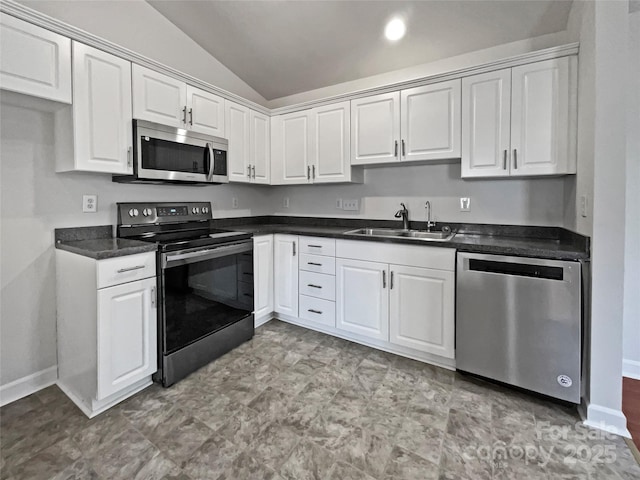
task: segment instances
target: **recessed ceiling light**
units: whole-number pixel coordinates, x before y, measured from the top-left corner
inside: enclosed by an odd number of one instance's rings
[[[385,35],[388,40],[392,41],[396,41],[400,39],[404,36],[406,32],[406,28],[405,24],[403,20],[399,18],[394,18],[388,22],[385,28]]]

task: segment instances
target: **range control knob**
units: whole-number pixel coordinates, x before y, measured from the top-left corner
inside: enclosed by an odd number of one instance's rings
[[[128,211],[130,217],[134,217],[138,216],[139,213],[137,209],[133,208]]]
[[[199,214],[200,212],[200,211],[199,207],[193,207],[192,209],[192,213],[195,214]]]
[[[142,212],[144,216],[150,216],[152,214],[152,210],[148,208],[143,209],[143,212]]]
[[[209,212],[209,208],[207,207],[202,207],[202,212],[203,214],[207,214]]]

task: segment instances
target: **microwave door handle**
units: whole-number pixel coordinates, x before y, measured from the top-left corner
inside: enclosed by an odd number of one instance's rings
[[[214,155],[212,147],[210,143],[206,143],[206,146],[208,154],[209,159],[208,180],[212,180],[213,175],[214,171]]]

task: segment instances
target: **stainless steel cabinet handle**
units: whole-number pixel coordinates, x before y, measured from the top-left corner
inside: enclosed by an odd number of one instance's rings
[[[151,290],[151,305],[154,309],[156,306],[156,288],[154,285]]]
[[[128,167],[131,167],[132,165],[132,157],[131,159],[132,148],[130,145],[127,150],[127,163]]]
[[[296,256],[296,246],[295,241],[293,244],[292,242],[293,256]]]
[[[255,169],[255,165],[253,165],[252,167],[251,165],[252,173],[252,178],[256,179],[254,178],[256,178]]]
[[[322,246],[321,245],[309,244],[308,247],[313,248],[322,248]]]
[[[394,273],[392,270],[390,273],[390,290],[393,289],[394,283]]]
[[[248,172],[247,174],[248,178],[251,178],[251,166],[250,164],[247,168]]]
[[[183,113],[183,118],[182,123],[185,124],[187,123],[186,117],[187,113],[187,107],[185,106],[182,111]]]
[[[311,170],[310,166],[308,166],[307,169],[307,179],[310,180],[311,176],[310,172]]]
[[[306,285],[309,287],[320,289],[322,289],[322,286],[311,284]]]
[[[145,268],[145,265],[137,265],[137,266],[125,268],[118,269],[117,272],[118,273],[123,273],[136,270],[143,269]]]
[[[403,138],[402,143],[402,156],[404,157],[406,156],[405,145],[405,141]]]
[[[308,265],[318,266],[322,266],[322,264],[313,262],[308,262]]]
[[[312,167],[312,177],[314,180],[316,176],[315,172],[316,168],[314,164]]]
[[[518,168],[517,157],[517,149],[515,149],[513,150],[514,160],[514,169],[516,169]]]
[[[312,309],[308,309],[309,312],[317,314],[322,314],[322,311],[320,311]]]
[[[190,120],[189,118],[189,123],[192,127],[193,123],[193,110],[191,107],[189,110],[189,114]]]
[[[396,139],[394,146],[395,144],[394,149],[394,156],[397,157],[398,155],[398,142]]]
[[[383,289],[386,288],[386,271],[383,270],[382,273],[382,277]]]
[[[506,170],[507,168],[507,149],[505,149],[503,153],[503,169]]]

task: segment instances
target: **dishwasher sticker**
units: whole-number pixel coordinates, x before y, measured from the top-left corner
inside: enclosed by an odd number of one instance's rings
[[[565,375],[559,375],[557,378],[557,382],[563,387],[567,388],[572,386],[572,380],[569,376]]]

